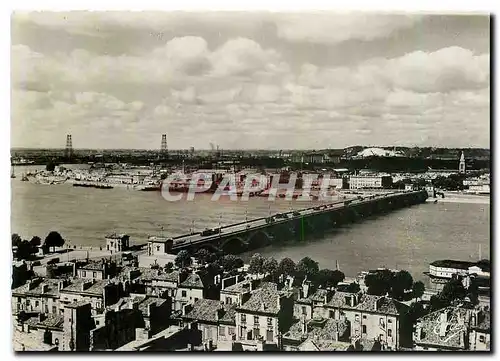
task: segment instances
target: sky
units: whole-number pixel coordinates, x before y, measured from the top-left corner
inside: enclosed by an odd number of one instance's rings
[[[209,149],[212,142],[224,149],[309,149],[342,148],[355,145],[378,146],[490,147],[490,25],[488,15],[436,15],[392,13],[322,12],[313,13],[133,12],[17,12],[11,18],[11,147],[64,148],[67,134],[72,134],[74,148],[113,148],[160,149],[162,134],[167,133],[168,149]]]

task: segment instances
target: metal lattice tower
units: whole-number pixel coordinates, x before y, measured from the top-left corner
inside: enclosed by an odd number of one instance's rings
[[[161,149],[161,153],[167,153],[167,136],[166,134],[162,134]]]
[[[66,158],[71,158],[73,155],[72,139],[72,135],[67,135],[66,139],[66,143],[65,154]]]

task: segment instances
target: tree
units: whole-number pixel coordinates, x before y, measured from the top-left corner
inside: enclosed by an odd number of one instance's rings
[[[413,279],[410,273],[406,270],[402,270],[397,272],[392,279],[391,286],[391,293],[393,297],[399,300],[403,299],[405,295],[405,291],[412,289],[413,283]]]
[[[37,247],[41,245],[41,238],[37,236],[33,236],[31,240],[30,239],[30,243],[33,247]]]
[[[175,259],[175,265],[180,268],[184,268],[190,266],[192,262],[192,260],[190,254],[185,250],[180,250]]]
[[[272,257],[270,257],[265,260],[263,264],[263,270],[264,272],[269,274],[273,277],[275,276],[278,270],[278,264],[277,260]]]
[[[281,260],[278,266],[278,272],[281,274],[288,276],[292,276],[294,275],[296,271],[296,267],[295,262],[291,259],[286,257]]]
[[[358,283],[354,282],[352,282],[345,288],[345,292],[356,293],[360,291],[360,287]]]
[[[165,271],[168,273],[172,272],[174,264],[172,262],[168,262],[165,266]]]
[[[56,231],[51,231],[46,237],[44,242],[44,246],[48,248],[52,247],[54,251],[56,247],[61,247],[63,246],[65,242],[61,235]]]
[[[240,258],[230,254],[228,255],[224,255],[221,260],[220,263],[224,271],[227,272],[234,270],[243,266],[244,265],[244,261]]]
[[[308,279],[312,280],[315,278],[319,271],[319,267],[318,262],[317,262],[313,260],[309,257],[305,257],[301,259],[297,265],[297,271],[303,276],[307,276]]]
[[[466,295],[466,291],[461,281],[457,278],[453,278],[445,284],[442,291],[440,292],[439,297],[446,305],[445,307],[451,304],[454,300],[459,299],[463,299]]]
[[[34,275],[33,271],[30,271],[25,263],[21,264],[23,265],[17,266],[12,265],[12,282],[11,287],[12,289],[16,288],[25,284],[27,280],[34,276]]]
[[[15,255],[17,259],[23,259],[25,260],[30,259],[33,254],[37,252],[37,248],[32,246],[27,240],[23,240],[22,242],[18,244],[17,250]]]
[[[263,270],[264,259],[259,253],[255,253],[251,258],[249,266],[249,272],[251,273],[258,274],[263,273],[264,269]]]
[[[419,281],[418,281],[413,284],[413,288],[412,291],[413,297],[418,299],[422,297],[424,293],[425,289],[423,282]]]
[[[345,277],[344,273],[338,270],[323,269],[318,272],[318,273],[316,277],[316,284],[325,287],[333,287],[337,286],[338,283],[344,281]]]
[[[199,249],[195,254],[195,258],[202,264],[206,264],[208,261],[210,257],[210,253],[208,250],[201,248],[203,249]]]
[[[385,269],[366,275],[365,279],[365,283],[368,288],[367,294],[376,295],[382,296],[386,294],[391,291],[392,282],[394,277],[394,273],[389,270]]]
[[[22,241],[21,237],[16,233],[13,233],[11,237],[12,239],[12,247],[18,247],[19,245]]]

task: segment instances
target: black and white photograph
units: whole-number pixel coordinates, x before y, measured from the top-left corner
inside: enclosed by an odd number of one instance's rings
[[[491,88],[492,15],[486,12],[318,11],[89,11],[12,11],[10,18],[10,168],[4,167],[10,183],[11,266],[10,326],[13,352],[89,352],[104,351],[195,352],[403,352],[446,351],[491,352],[491,209],[490,192],[492,119]]]

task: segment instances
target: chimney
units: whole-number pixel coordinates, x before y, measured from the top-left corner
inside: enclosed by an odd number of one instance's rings
[[[193,344],[189,343],[188,342],[187,347],[189,351],[194,351],[194,347]]]
[[[302,317],[301,315],[301,330],[303,335],[306,335],[308,330],[307,329],[307,324],[306,319],[304,314]]]
[[[310,286],[308,281],[304,281],[302,285],[302,288],[303,298],[307,298],[309,294],[309,290]]]
[[[246,293],[242,293],[240,300],[240,302],[239,306],[242,306],[250,297],[250,292],[244,292]]]
[[[186,304],[182,306],[182,315],[185,316],[192,310],[193,306],[190,304]]]
[[[150,318],[151,317],[154,311],[153,311],[156,306],[156,303],[149,303],[147,309],[147,314]]]
[[[216,320],[219,321],[224,316],[224,312],[223,303],[221,302],[219,307],[216,311]]]
[[[28,290],[33,290],[35,288],[33,280],[28,280],[27,282],[27,286]]]
[[[64,280],[60,280],[58,283],[58,291],[60,291],[65,287],[65,283]]]
[[[264,302],[261,302],[260,309],[260,311],[265,311],[266,309]]]

